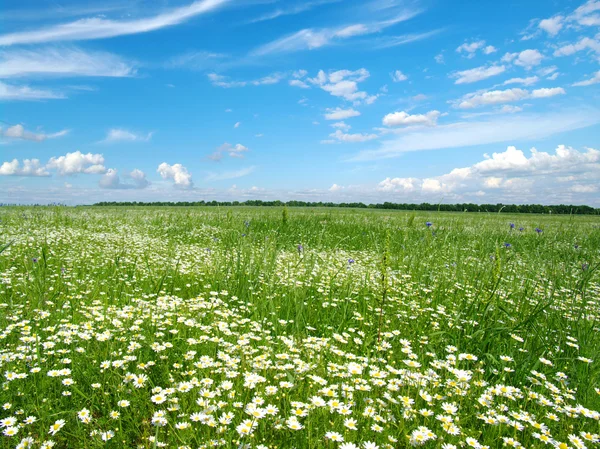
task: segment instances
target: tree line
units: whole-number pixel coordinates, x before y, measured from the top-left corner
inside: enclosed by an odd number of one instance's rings
[[[274,201],[248,200],[243,202],[235,201],[206,201],[184,202],[102,202],[96,203],[92,206],[106,206],[153,207],[162,206],[183,207],[206,206],[250,206],[273,207],[327,207],[398,210],[423,211],[479,212],[533,213],[540,214],[567,214],[590,215],[600,215],[600,209],[584,205],[551,205],[529,204],[520,205],[510,204],[482,204],[478,205],[473,203],[439,204],[422,203],[420,204],[387,202],[375,204],[365,204],[361,202],[344,203],[322,202],[290,201],[284,202],[278,200]]]

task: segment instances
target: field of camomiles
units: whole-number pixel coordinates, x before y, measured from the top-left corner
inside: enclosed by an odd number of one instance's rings
[[[374,449],[414,447],[453,449],[470,447],[591,448],[600,447],[600,217],[411,212],[364,210],[253,208],[38,208],[1,207],[0,214],[0,448],[283,448]]]

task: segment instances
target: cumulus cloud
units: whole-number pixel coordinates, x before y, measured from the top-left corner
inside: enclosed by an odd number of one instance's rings
[[[58,157],[52,157],[48,162],[46,166],[47,169],[56,169],[59,175],[92,174],[102,174],[106,172],[106,168],[104,166],[104,158],[102,154],[95,154],[89,153],[85,154],[79,151],[77,151]]]
[[[392,127],[401,126],[436,126],[438,118],[441,114],[436,109],[423,114],[415,114],[411,115],[404,111],[387,114],[382,121],[384,125]]]
[[[226,142],[217,148],[215,152],[208,156],[208,158],[214,161],[219,161],[226,155],[235,158],[244,158],[244,153],[250,151],[247,147],[241,144],[237,144],[233,145]]]
[[[478,50],[484,48],[485,44],[485,40],[481,40],[477,41],[473,41],[468,43],[466,42],[456,48],[456,52],[463,54],[465,54],[467,58],[473,58]]]
[[[163,179],[168,180],[172,180],[175,187],[183,189],[189,189],[193,188],[192,174],[188,172],[187,168],[182,165],[178,163],[173,165],[163,162],[158,166],[157,171]]]
[[[568,44],[560,47],[553,52],[554,56],[569,56],[581,51],[588,50],[600,55],[600,40],[587,37],[583,37],[577,42],[573,44]]]
[[[338,122],[336,122],[330,125],[331,126],[335,128],[339,129],[343,131],[348,131],[351,127],[351,126],[342,121]]]
[[[25,128],[20,124],[16,124],[18,125],[11,126],[3,130],[0,129],[1,134],[5,137],[13,139],[19,139],[38,142],[45,141],[43,140],[56,138],[64,136],[68,134],[69,130],[64,130],[54,133],[48,133],[38,132],[36,133],[25,130]]]
[[[564,17],[559,15],[558,15],[548,19],[541,20],[538,25],[540,29],[544,30],[548,35],[552,37],[556,36],[563,27]]]
[[[512,78],[508,80],[504,81],[503,85],[516,84],[521,84],[525,86],[533,85],[539,81],[539,78],[536,76],[532,76],[530,77],[526,77],[524,78],[520,77]]]
[[[318,87],[334,96],[344,98],[345,100],[352,101],[356,104],[363,102],[370,104],[377,98],[377,95],[370,96],[365,92],[359,89],[357,84],[369,78],[370,74],[367,69],[361,68],[354,71],[348,70],[338,70],[327,73],[321,69],[314,78],[307,78],[303,80],[292,80],[289,84],[293,86],[304,88],[308,88],[312,85]]]
[[[554,88],[545,88],[529,91],[525,89],[517,88],[470,93],[466,95],[460,100],[454,103],[456,107],[463,109],[469,109],[489,105],[493,105],[520,101],[528,99],[537,99],[561,95],[566,93],[563,88],[558,87]]]
[[[344,120],[356,116],[360,116],[360,112],[357,111],[351,108],[343,109],[338,107],[334,109],[327,109],[328,113],[324,114],[324,118],[327,120]]]
[[[600,83],[600,71],[597,71],[592,77],[586,80],[574,83],[572,86],[589,86],[591,85]]]
[[[136,70],[133,63],[125,61],[121,57],[105,52],[89,52],[76,48],[66,48],[47,47],[30,50],[23,49],[0,51],[0,78],[6,78],[39,75],[66,76],[122,77],[135,76]]]
[[[38,159],[25,159],[22,164],[16,159],[11,160],[13,161],[3,163],[0,167],[0,176],[17,176],[40,177],[50,176],[50,174]]]
[[[311,87],[303,81],[299,79],[293,79],[289,81],[289,85],[295,87],[297,87],[305,89],[309,89]]]
[[[60,41],[74,41],[107,38],[148,32],[179,24],[190,19],[195,16],[207,13],[225,4],[227,0],[199,0],[187,5],[172,9],[156,15],[139,19],[127,20],[114,20],[97,17],[80,19],[76,21],[54,25],[32,30],[16,32],[0,35],[0,46],[7,46],[19,44],[46,43]]]
[[[503,73],[506,69],[504,65],[497,66],[496,64],[492,66],[482,66],[467,70],[455,72],[449,75],[452,78],[456,78],[455,84],[466,84],[475,82],[483,80]]]
[[[408,78],[402,71],[398,70],[395,70],[391,75],[392,80],[395,82],[399,82],[407,80]]]
[[[122,183],[116,169],[108,169],[106,173],[101,178],[99,182],[99,187],[107,189],[144,189],[150,184],[146,177],[145,173],[138,169],[135,169],[126,176],[132,180],[132,183]]]
[[[108,131],[106,138],[102,141],[103,143],[126,142],[147,142],[151,140],[153,132],[146,134],[141,134],[126,130],[125,129],[113,128]]]
[[[535,66],[539,65],[544,58],[542,54],[538,50],[532,49],[528,49],[519,53],[514,62],[515,65],[522,66],[528,70]]]
[[[522,151],[511,145],[505,151],[496,153],[491,156],[484,155],[484,159],[468,167],[458,168],[440,176],[427,178],[401,177],[383,179],[376,188],[381,192],[404,194],[443,195],[462,195],[477,192],[485,193],[490,191],[521,195],[519,202],[523,202],[528,195],[537,195],[538,201],[540,196],[546,194],[552,195],[556,190],[556,182],[561,183],[561,191],[568,191],[576,193],[592,193],[597,191],[600,174],[600,151],[590,148],[580,151],[560,144],[553,153],[539,151],[532,147],[529,157]]]

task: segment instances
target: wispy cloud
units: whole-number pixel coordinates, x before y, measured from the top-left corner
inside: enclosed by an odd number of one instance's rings
[[[147,142],[151,140],[153,132],[151,132],[144,134],[137,133],[123,129],[118,128],[114,128],[109,130],[106,137],[100,142],[103,143],[126,142]]]
[[[583,128],[600,123],[600,110],[593,108],[581,108],[577,110],[567,110],[559,112],[532,114],[516,114],[512,116],[497,116],[486,120],[461,122],[429,128],[425,131],[421,130],[415,130],[401,131],[395,136],[382,142],[379,149],[360,152],[349,160],[354,161],[364,161],[391,158],[397,157],[406,152],[464,147],[512,141],[540,139],[559,133]]]
[[[285,73],[277,72],[268,75],[264,77],[248,81],[244,80],[233,80],[229,77],[217,74],[218,73],[209,73],[208,78],[214,86],[225,88],[232,88],[250,86],[254,85],[255,86],[277,84],[289,75]]]
[[[252,173],[256,168],[256,166],[251,166],[239,170],[219,172],[220,173],[213,172],[208,174],[206,178],[205,177],[206,181],[217,181],[233,179],[240,178],[248,175]]]
[[[30,87],[26,85],[17,85],[7,84],[0,81],[0,100],[9,101],[19,101],[17,100],[31,101],[53,99],[63,99],[67,98],[64,93],[47,89]]]
[[[41,47],[34,50],[6,50],[0,51],[0,78],[6,78],[41,75],[66,76],[126,77],[135,75],[136,71],[133,63],[124,60],[118,56],[107,52],[89,52],[76,48]]]
[[[525,89],[518,88],[514,88],[503,90],[482,91],[466,94],[461,99],[454,102],[455,107],[462,109],[470,109],[483,106],[494,105],[516,102],[528,99],[537,99],[546,98],[558,95],[563,95],[567,92],[561,87],[553,88],[542,88],[529,91]]]
[[[367,35],[379,32],[393,25],[409,20],[418,15],[422,11],[414,9],[406,9],[390,19],[370,22],[366,23],[356,23],[333,27],[316,29],[312,28],[307,28],[273,41],[257,48],[250,53],[250,56],[262,56],[315,49],[327,46],[356,36]]]
[[[4,130],[0,128],[0,134],[5,137],[12,139],[17,139],[30,141],[41,142],[47,139],[51,139],[66,136],[69,132],[69,130],[63,130],[58,132],[52,133],[35,132],[27,131],[21,124],[17,124],[9,127]]]
[[[21,44],[44,43],[62,41],[74,41],[107,38],[125,35],[144,33],[179,24],[196,16],[208,13],[226,4],[230,0],[199,0],[188,5],[172,9],[154,16],[132,20],[115,20],[100,18],[81,19],[76,21],[42,28],[36,30],[16,32],[0,35],[0,46],[7,46]]]
[[[378,49],[382,49],[408,44],[414,42],[420,41],[434,36],[444,31],[444,28],[437,29],[421,33],[417,33],[407,34],[396,36],[389,36],[378,38],[376,41],[374,48]]]
[[[310,1],[300,2],[287,8],[278,8],[265,14],[251,20],[246,23],[253,23],[262,22],[275,19],[283,16],[299,14],[303,12],[308,11],[316,7],[332,3],[337,3],[343,0],[319,0],[315,1]]]
[[[217,148],[215,152],[208,156],[209,160],[218,161],[222,160],[225,155],[235,158],[244,158],[244,154],[250,150],[247,147],[239,143],[234,145],[230,144],[226,142]]]

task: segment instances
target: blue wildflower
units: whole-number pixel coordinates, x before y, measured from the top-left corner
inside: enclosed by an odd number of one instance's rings
[[[505,248],[511,248],[512,246],[510,243],[506,242],[503,244]]]
[[[509,225],[511,230],[514,229],[515,229],[515,225],[514,223],[510,223]]]
[[[432,226],[433,224],[434,223],[428,221],[425,223],[428,228]]]

